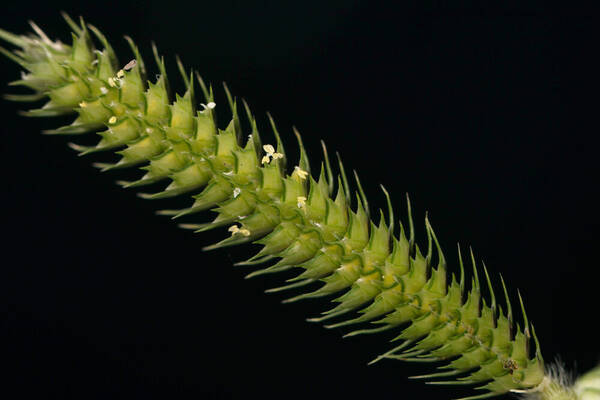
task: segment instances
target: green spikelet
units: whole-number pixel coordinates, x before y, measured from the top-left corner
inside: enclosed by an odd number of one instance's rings
[[[327,328],[349,327],[346,337],[397,329],[393,347],[371,362],[389,359],[426,363],[443,362],[439,372],[413,377],[433,384],[475,385],[482,393],[464,399],[483,399],[510,392],[528,393],[542,399],[590,399],[599,392],[597,369],[572,389],[555,374],[545,371],[542,355],[533,325],[528,321],[520,295],[523,323],[516,323],[503,279],[504,308],[498,304],[488,271],[478,265],[470,252],[471,285],[467,285],[465,267],[459,255],[460,277],[448,273],[447,261],[428,218],[424,218],[428,241],[426,250],[415,243],[415,233],[408,199],[408,228],[395,226],[391,199],[383,187],[388,203],[387,217],[381,210],[375,220],[370,220],[368,203],[356,174],[357,193],[352,193],[340,158],[338,177],[333,174],[327,151],[323,143],[324,161],[313,177],[300,134],[295,132],[300,150],[299,164],[288,167],[286,154],[274,121],[270,118],[275,144],[263,144],[253,114],[244,102],[244,113],[252,129],[248,136],[242,132],[237,102],[226,89],[232,120],[223,130],[218,127],[213,93],[197,74],[188,74],[179,61],[178,66],[187,92],[170,100],[164,62],[154,47],[154,55],[160,74],[155,82],[147,82],[144,63],[134,43],[128,38],[134,57],[122,70],[108,41],[99,30],[80,21],[79,25],[64,15],[74,34],[71,47],[48,39],[38,27],[33,25],[37,35],[19,36],[0,30],[0,38],[18,48],[13,53],[0,47],[0,51],[27,71],[20,80],[11,83],[33,89],[33,95],[9,95],[7,99],[19,101],[48,100],[41,108],[28,111],[24,115],[42,117],[75,114],[73,123],[44,133],[77,135],[96,133],[101,137],[95,146],[69,145],[81,154],[113,150],[122,158],[114,164],[96,164],[102,171],[137,166],[144,172],[138,180],[119,183],[130,189],[164,181],[164,189],[155,193],[140,193],[140,198],[157,199],[187,194],[193,198],[187,209],[158,211],[177,219],[208,209],[217,214],[212,223],[180,225],[201,232],[225,226],[231,235],[204,249],[208,250],[251,242],[263,245],[257,254],[237,264],[257,267],[247,278],[293,269],[299,273],[281,286],[266,291],[275,293],[300,288],[302,293],[287,298],[284,303],[333,295],[334,306],[309,321],[325,323]],[[200,84],[204,103],[197,107],[195,85]],[[103,47],[96,51],[92,38]]]

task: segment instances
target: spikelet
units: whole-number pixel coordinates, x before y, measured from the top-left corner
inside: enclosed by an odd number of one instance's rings
[[[600,365],[577,379],[574,385],[574,391],[576,394],[578,399],[585,400],[600,400]]]
[[[447,273],[447,262],[428,218],[424,219],[428,240],[426,252],[417,246],[408,197],[408,228],[394,226],[393,204],[386,190],[382,187],[388,203],[387,216],[380,210],[377,223],[370,218],[368,203],[356,174],[357,193],[352,193],[341,160],[338,177],[334,175],[324,143],[320,172],[313,177],[300,134],[295,132],[300,150],[299,164],[288,168],[286,153],[273,119],[269,119],[276,142],[263,144],[252,112],[244,102],[245,115],[253,129],[244,144],[237,102],[225,87],[232,119],[224,130],[216,125],[216,111],[224,107],[215,103],[212,89],[206,86],[199,75],[190,74],[177,62],[187,91],[173,100],[168,96],[168,82],[163,60],[154,47],[154,55],[160,74],[155,82],[146,82],[145,64],[132,40],[128,39],[134,58],[121,68],[108,41],[98,29],[64,15],[73,32],[72,46],[52,41],[34,24],[37,35],[19,36],[0,30],[0,38],[19,48],[14,53],[0,47],[1,52],[26,70],[21,80],[12,83],[33,89],[34,95],[8,97],[19,102],[48,98],[43,107],[27,111],[26,115],[44,117],[76,113],[73,123],[44,133],[77,135],[97,132],[101,138],[95,146],[69,145],[81,155],[113,149],[122,158],[114,164],[96,164],[103,171],[138,166],[145,172],[138,180],[120,183],[123,187],[136,188],[165,181],[165,189],[156,193],[140,193],[140,198],[155,199],[191,194],[191,206],[178,210],[162,210],[160,214],[181,218],[209,209],[218,214],[210,224],[181,224],[199,232],[227,226],[229,235],[205,250],[253,242],[262,245],[262,249],[249,259],[236,264],[257,267],[247,278],[294,269],[300,272],[282,286],[266,290],[275,293],[299,288],[306,291],[283,302],[335,295],[335,306],[310,321],[326,323],[326,328],[349,327],[348,337],[398,329],[394,347],[371,362],[388,359],[412,362],[444,362],[441,372],[412,377],[436,384],[474,385],[483,392],[465,399],[482,399],[513,392],[546,400],[571,399],[591,400],[599,392],[598,369],[585,376],[572,387],[553,372],[547,372],[533,325],[529,323],[519,294],[522,324],[515,322],[506,286],[501,278],[505,309],[498,304],[487,268],[478,266],[472,252],[468,255],[472,277],[467,280],[463,258],[459,256],[459,276]],[[195,104],[196,79],[201,87],[205,103]],[[104,49],[95,50],[91,35]],[[483,299],[484,285],[490,299]]]

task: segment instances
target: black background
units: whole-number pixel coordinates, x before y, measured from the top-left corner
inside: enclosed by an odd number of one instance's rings
[[[50,4],[4,1],[0,27],[18,33],[29,31],[26,21],[33,18],[50,36],[70,40],[59,10],[82,16],[105,32],[125,64],[131,57],[122,34],[132,35],[151,64],[150,43],[153,39],[166,57],[174,89],[183,90],[173,61],[176,54],[218,88],[222,81],[251,104],[267,139],[265,111],[274,114],[291,154],[295,151],[291,127],[298,126],[316,168],[320,159],[319,139],[343,155],[347,168],[359,171],[373,208],[386,204],[377,186],[384,182],[404,219],[404,193],[410,193],[419,227],[427,210],[452,266],[456,270],[455,242],[472,246],[497,279],[500,271],[510,286],[513,305],[520,288],[548,361],[560,354],[567,365],[583,372],[598,362],[598,229],[600,225],[598,177],[597,74],[594,20],[581,12],[526,5],[505,6],[501,9],[476,9],[429,2],[418,6],[334,0],[325,2],[210,1],[192,5],[158,1],[106,3],[54,2]],[[429,366],[386,361],[367,367],[365,363],[390,347],[391,334],[342,340],[343,330],[329,331],[303,320],[331,307],[322,300],[281,306],[281,296],[262,293],[283,280],[281,276],[243,280],[246,270],[231,264],[251,254],[248,247],[203,254],[201,247],[227,235],[223,231],[197,235],[177,228],[168,218],[152,215],[156,209],[188,204],[186,199],[150,203],[115,185],[114,180],[139,176],[137,171],[99,174],[90,163],[110,159],[109,154],[79,158],[65,144],[73,139],[41,135],[37,132],[69,122],[28,119],[16,115],[22,105],[3,101],[0,149],[2,164],[3,260],[0,272],[0,361],[10,372],[0,376],[0,390],[18,389],[22,398],[35,394],[44,399],[167,398],[415,398],[445,399],[473,393],[469,390],[433,387],[406,380],[406,376],[432,370]],[[4,83],[18,78],[18,68],[3,57],[0,66]],[[218,90],[217,107],[225,112],[223,91]],[[2,92],[17,91],[3,85]]]

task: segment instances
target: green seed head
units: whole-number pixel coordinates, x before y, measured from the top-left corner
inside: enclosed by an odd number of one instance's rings
[[[223,227],[227,237],[204,250],[252,242],[262,247],[257,254],[238,265],[258,266],[248,277],[289,270],[299,271],[283,285],[268,291],[302,290],[301,294],[289,297],[285,302],[333,295],[334,307],[309,321],[327,322],[326,328],[359,326],[348,333],[347,337],[397,329],[396,346],[373,361],[392,359],[418,363],[443,362],[442,372],[414,377],[438,384],[472,384],[486,393],[467,398],[481,399],[512,392],[523,393],[545,400],[590,400],[600,397],[600,368],[578,379],[573,390],[556,372],[546,373],[537,337],[521,303],[523,326],[515,325],[507,289],[502,280],[506,311],[497,303],[491,279],[484,265],[489,300],[485,301],[479,280],[480,268],[471,252],[473,276],[469,291],[466,287],[463,261],[459,254],[460,280],[448,274],[449,265],[427,217],[425,223],[428,242],[425,252],[417,246],[409,201],[408,206],[408,231],[395,229],[392,202],[384,187],[389,213],[379,212],[378,219],[372,222],[367,201],[356,173],[356,193],[352,193],[341,159],[338,176],[334,176],[325,145],[319,178],[314,179],[300,133],[295,132],[299,150],[298,163],[287,169],[287,156],[274,122],[270,119],[274,141],[263,144],[251,109],[244,103],[250,133],[243,133],[236,100],[225,87],[231,120],[224,130],[217,127],[216,112],[228,107],[215,104],[212,88],[207,88],[201,78],[187,73],[179,61],[178,65],[187,91],[170,99],[164,62],[154,48],[159,74],[155,82],[147,82],[144,61],[132,41],[128,39],[134,58],[121,68],[109,43],[99,30],[82,22],[78,25],[65,15],[74,35],[71,47],[51,40],[33,24],[37,36],[19,36],[0,30],[0,38],[19,48],[16,52],[1,51],[26,70],[21,80],[12,83],[33,89],[34,95],[9,97],[14,100],[27,101],[47,97],[45,106],[25,113],[31,116],[77,115],[71,124],[46,132],[53,134],[97,134],[101,137],[95,146],[70,145],[81,154],[113,150],[122,157],[115,164],[95,164],[104,171],[137,166],[144,172],[138,180],[118,183],[132,189],[164,181],[165,188],[155,193],[141,193],[142,198],[157,199],[187,194],[191,196],[190,206],[179,210],[163,210],[158,213],[184,219],[209,208],[217,216],[210,223],[180,225],[201,232]],[[205,103],[196,104],[195,87],[199,82]],[[96,50],[90,30],[102,49]]]

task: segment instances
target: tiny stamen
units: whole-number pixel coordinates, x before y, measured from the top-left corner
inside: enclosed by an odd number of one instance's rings
[[[308,175],[308,172],[303,170],[298,166],[295,166],[294,172],[297,174],[300,179],[306,179]]]
[[[297,199],[297,204],[298,208],[302,208],[306,206],[306,200],[307,200],[305,196],[298,196]]]

